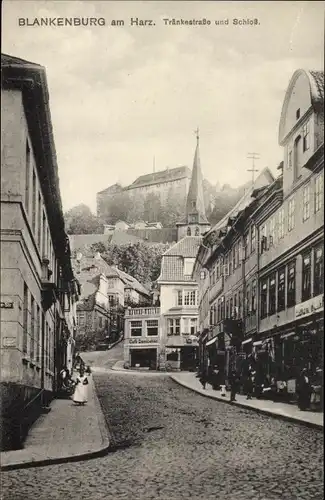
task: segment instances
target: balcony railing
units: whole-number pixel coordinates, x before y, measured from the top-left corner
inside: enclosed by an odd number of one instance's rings
[[[218,295],[222,292],[224,284],[224,278],[222,275],[217,281],[210,289],[209,298],[209,300],[210,304],[215,298]]]
[[[141,308],[128,308],[125,313],[125,316],[151,316],[149,317],[155,316],[159,316],[160,314],[160,308],[158,307],[143,307]]]

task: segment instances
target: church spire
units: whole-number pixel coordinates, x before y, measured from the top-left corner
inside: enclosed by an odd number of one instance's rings
[[[194,223],[194,220],[198,223],[208,223],[206,216],[203,189],[203,179],[202,175],[200,162],[199,141],[199,129],[197,128],[195,132],[197,142],[196,147],[193,164],[192,175],[187,198],[186,211],[186,216],[189,223],[191,219]]]

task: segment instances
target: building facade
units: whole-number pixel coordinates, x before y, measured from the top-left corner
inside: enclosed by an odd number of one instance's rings
[[[45,69],[41,66],[2,54],[2,85],[1,206],[1,398],[3,429],[3,446],[12,447],[19,446],[25,431],[22,419],[28,420],[27,405],[33,399],[41,405],[52,396],[58,386],[58,373],[73,355],[73,347],[75,320],[75,304],[79,291],[71,266],[69,242],[65,232],[53,135],[50,115],[48,91]]]
[[[284,159],[279,166],[281,173],[272,183],[256,189],[251,193],[251,201],[238,211],[232,211],[228,216],[228,224],[220,224],[205,235],[195,264],[194,273],[199,286],[199,301],[201,364],[209,363],[218,366],[226,380],[230,367],[241,369],[240,360],[249,357],[253,360],[256,372],[256,384],[274,384],[277,390],[291,397],[296,393],[296,380],[302,368],[306,367],[315,383],[323,369],[323,255],[324,249],[323,178],[324,172],[323,126],[324,80],[323,73],[299,70],[293,75],[285,97],[279,126],[279,141],[284,151]],[[210,309],[209,328],[207,320],[207,303],[209,299]]]

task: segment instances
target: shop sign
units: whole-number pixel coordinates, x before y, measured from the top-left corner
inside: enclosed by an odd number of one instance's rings
[[[129,344],[147,344],[152,343],[156,344],[158,343],[158,339],[156,338],[130,338],[129,340]]]
[[[10,301],[1,301],[1,308],[4,309],[13,309],[14,307],[14,302]]]
[[[324,303],[324,296],[322,295],[318,295],[320,296],[315,297],[295,306],[295,318],[298,319],[308,316],[314,313],[317,313],[323,311]]]
[[[3,340],[3,347],[16,347],[16,337],[4,337]]]

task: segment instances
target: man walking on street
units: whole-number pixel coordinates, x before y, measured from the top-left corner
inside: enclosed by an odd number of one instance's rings
[[[239,378],[237,374],[236,370],[232,370],[230,373],[229,377],[229,381],[231,390],[230,401],[236,401],[236,394],[238,391],[239,382]]]

